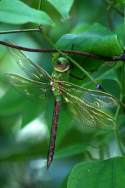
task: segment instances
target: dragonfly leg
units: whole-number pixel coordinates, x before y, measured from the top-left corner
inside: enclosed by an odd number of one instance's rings
[[[49,147],[47,161],[47,168],[49,168],[49,167],[52,162],[54,154],[55,149],[55,145],[57,132],[58,122],[60,109],[61,103],[59,101],[55,100],[54,110],[53,117],[51,132]]]

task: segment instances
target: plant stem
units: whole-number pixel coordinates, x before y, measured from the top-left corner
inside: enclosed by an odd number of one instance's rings
[[[4,31],[0,31],[0,34],[8,34],[15,33],[28,32],[40,32],[40,29],[38,28],[34,28],[36,29],[20,29],[12,30]]]
[[[116,62],[114,61],[125,61],[125,53],[124,53],[119,56],[104,56],[98,55],[88,52],[76,50],[61,50],[50,48],[52,49],[38,49],[37,47],[37,49],[25,47],[17,45],[4,41],[0,41],[0,44],[6,46],[13,48],[19,49],[19,50],[32,52],[41,53],[52,53],[57,52],[74,55],[77,55],[92,58],[90,59],[95,59],[99,60],[112,62],[112,61]],[[39,31],[39,29],[36,30]]]
[[[99,156],[100,160],[104,160],[105,156],[104,158],[105,151],[104,153],[104,146],[100,146],[99,149]]]
[[[87,71],[81,66],[73,59],[67,55],[63,53],[61,54],[65,55],[78,69],[79,67],[79,71],[80,70],[93,82],[96,86],[97,83],[89,73],[88,71]]]
[[[115,139],[118,147],[122,155],[125,155],[124,149],[123,149],[120,138],[118,128],[118,124],[115,124],[116,129],[114,131]]]
[[[112,8],[121,16],[124,17],[124,12],[121,12],[120,10],[113,6]]]
[[[124,13],[117,8],[116,7],[114,3],[115,2],[111,2],[108,0],[104,0],[104,2],[108,4],[109,8],[108,6],[108,9],[112,9],[111,8],[115,10],[120,16],[124,17]]]
[[[122,155],[125,155],[124,149],[123,149],[120,138],[119,133],[119,125],[120,124],[116,123],[117,121],[121,106],[120,105],[120,104],[119,104],[116,111],[114,119],[115,120],[115,128],[114,132],[116,141],[119,149]],[[124,86],[125,82],[124,84],[124,74],[125,66],[123,61],[122,65],[121,70],[122,68],[121,73],[121,81],[122,89],[120,99],[120,103],[122,103],[123,99],[124,91],[125,84]]]
[[[38,10],[42,9],[41,8],[41,6],[42,0],[39,0],[38,5]]]
[[[116,123],[117,121],[120,109],[120,103],[117,108],[114,120],[115,120],[115,125],[113,126],[115,126],[114,133],[115,139],[118,147],[122,155],[125,155],[125,153],[122,147],[119,134],[119,125],[120,124]],[[122,103],[122,99],[121,101],[122,97],[122,95],[120,100]]]

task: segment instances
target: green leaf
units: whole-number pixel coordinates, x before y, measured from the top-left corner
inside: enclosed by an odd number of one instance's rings
[[[73,28],[72,33],[76,34],[84,32],[88,30],[91,26],[91,25],[87,23],[83,23],[81,24],[75,25],[77,26]]]
[[[52,25],[53,23],[53,22],[49,16],[44,12],[42,11],[36,10],[30,7],[22,2],[18,0],[12,0],[14,1],[6,0],[1,0],[0,3],[0,22],[2,22],[10,24],[23,24],[31,22],[32,23],[46,25]]]
[[[69,12],[73,4],[74,0],[48,0],[48,2],[52,4],[64,18],[68,17],[69,16]]]
[[[118,83],[118,81],[111,79],[104,79],[102,82],[102,87],[106,92],[110,93],[116,97],[118,97],[119,99],[121,91],[120,86]]]
[[[83,162],[76,165],[72,170],[70,175],[69,176],[67,188],[74,188],[83,187],[94,188],[98,187],[105,188],[112,188],[110,187],[117,188],[124,188],[125,182],[125,158],[116,157],[118,158],[114,158],[106,160],[101,161],[89,162]]]
[[[123,47],[120,42],[116,34],[115,34],[111,32],[106,28],[102,26],[99,24],[95,24],[90,27],[86,28],[85,31],[82,32],[77,34],[66,34],[61,37],[57,42],[57,44],[56,44],[59,49],[69,49],[85,51],[93,53],[104,56],[108,56],[119,55],[123,53]]]
[[[116,0],[116,4],[125,4],[125,0]]]

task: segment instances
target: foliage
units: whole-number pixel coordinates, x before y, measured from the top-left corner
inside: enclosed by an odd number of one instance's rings
[[[102,88],[117,98],[119,102],[116,108],[112,109],[113,117],[115,121],[115,129],[109,130],[87,130],[82,131],[77,127],[72,114],[65,104],[62,105],[59,124],[56,146],[55,159],[48,171],[46,169],[46,161],[53,111],[53,98],[49,96],[49,100],[38,100],[38,98],[30,99],[10,86],[6,81],[5,77],[5,73],[17,73],[23,75],[16,63],[16,58],[12,57],[7,48],[0,45],[0,170],[0,187],[14,187],[19,188],[32,187],[37,188],[41,187],[50,188],[59,188],[66,187],[70,188],[85,187],[91,188],[96,187],[103,187],[107,188],[112,187],[123,188],[125,183],[124,176],[124,165],[125,161],[124,157],[125,151],[124,133],[125,115],[124,105],[125,97],[125,70],[124,61],[113,61],[113,58],[125,56],[124,52],[125,38],[124,8],[125,0],[93,0],[89,1],[85,0],[59,0],[30,0],[15,0],[11,1],[7,0],[0,0],[0,40],[11,41],[18,45],[27,47],[47,49],[50,48],[58,48],[58,50],[77,50],[96,55],[96,58],[74,54],[67,56],[71,59],[71,74],[68,81],[87,88],[96,89],[96,84],[101,84]],[[53,68],[52,53],[33,53],[25,52],[32,61],[38,64],[51,74]],[[6,34],[5,31],[16,30],[20,31],[23,29],[38,29],[39,25],[42,30],[23,32],[17,32]],[[112,57],[112,61],[108,60]]]

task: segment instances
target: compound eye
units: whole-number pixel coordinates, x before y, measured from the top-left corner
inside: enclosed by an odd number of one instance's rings
[[[57,60],[55,64],[54,69],[59,72],[64,72],[68,70],[69,68],[69,64],[67,60],[65,58],[61,57],[58,59]]]
[[[59,59],[56,63],[57,65],[61,65],[62,63]]]

